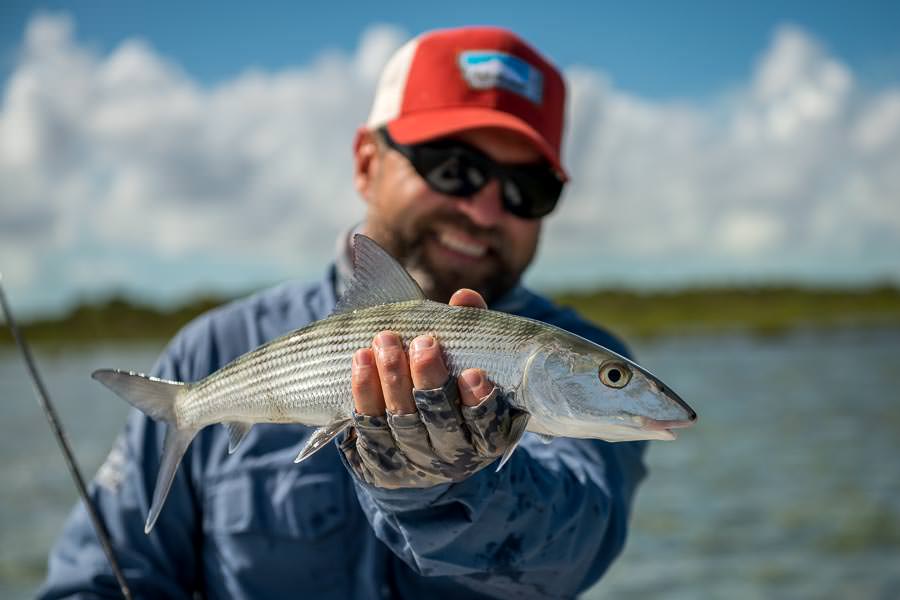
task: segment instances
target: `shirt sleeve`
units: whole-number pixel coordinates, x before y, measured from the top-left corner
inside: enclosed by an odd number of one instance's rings
[[[155,483],[166,428],[133,409],[129,416],[124,430],[116,441],[110,454],[89,486],[89,494],[110,535],[114,551],[132,593],[138,598],[191,598],[197,582],[198,556],[195,547],[199,528],[195,498],[186,470],[190,469],[187,458],[178,469],[163,515],[149,536],[143,532]],[[38,593],[38,598],[100,598],[121,597],[118,586],[83,503],[79,502],[70,514],[62,532],[50,553],[47,578]],[[168,379],[180,379],[178,365],[171,350],[162,356],[154,370],[156,376]]]
[[[646,475],[642,460],[645,442],[615,443],[560,438],[547,445],[528,433],[519,448],[499,473],[489,466],[463,482],[426,489],[387,490],[370,486],[354,478],[359,500],[377,536],[417,573],[428,576],[451,576],[468,589],[492,596],[535,598],[569,598],[589,587],[604,573],[624,545],[631,503],[637,483]]]
[[[490,597],[549,598],[572,597],[596,583],[623,549],[635,490],[646,474],[643,458],[648,443],[556,438],[548,445],[532,434],[526,434],[517,450],[499,473],[492,464],[462,482],[423,489],[381,489],[353,478],[358,498],[377,536],[413,570],[425,576],[449,576],[461,587]],[[581,320],[572,310],[553,314],[556,325],[575,332],[631,358],[630,350],[616,337]]]

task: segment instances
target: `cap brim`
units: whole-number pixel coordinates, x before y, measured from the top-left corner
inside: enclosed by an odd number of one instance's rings
[[[461,107],[417,113],[401,116],[387,124],[391,137],[400,144],[414,144],[476,128],[496,127],[516,132],[528,139],[552,165],[564,181],[568,181],[568,175],[562,166],[558,155],[554,150],[538,132],[524,121],[508,113],[481,107]]]

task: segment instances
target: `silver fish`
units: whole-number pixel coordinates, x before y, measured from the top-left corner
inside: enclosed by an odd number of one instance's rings
[[[149,416],[168,425],[161,465],[145,530],[148,534],[157,518],[183,454],[197,432],[207,425],[222,423],[229,429],[229,453],[234,451],[255,423],[297,423],[318,428],[303,447],[295,462],[309,457],[352,424],[351,361],[354,351],[370,345],[375,333],[386,329],[398,333],[405,345],[418,335],[431,334],[441,343],[452,376],[472,367],[484,369],[497,386],[514,392],[512,403],[529,415],[519,437],[527,430],[541,435],[546,441],[554,436],[601,439],[611,441],[676,438],[670,429],[691,425],[697,417],[694,411],[661,381],[633,362],[612,351],[562,329],[538,321],[491,310],[451,306],[427,300],[418,285],[394,259],[368,236],[354,235],[354,277],[332,315],[250,351],[196,383],[173,382],[122,370],[97,370],[92,376]],[[500,460],[501,467],[515,449],[514,443]]]

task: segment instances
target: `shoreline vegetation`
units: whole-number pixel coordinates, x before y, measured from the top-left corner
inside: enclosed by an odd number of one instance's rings
[[[626,337],[649,337],[688,334],[711,334],[727,332],[742,332],[753,335],[778,335],[799,329],[823,329],[854,327],[874,328],[900,326],[900,287],[886,284],[859,288],[815,287],[782,285],[731,287],[699,287],[667,291],[603,290],[550,293],[551,297],[559,303],[573,308],[590,320]],[[61,317],[33,319],[20,325],[29,342],[40,345],[61,346],[114,341],[165,341],[172,337],[183,325],[204,312],[227,302],[230,298],[200,297],[171,309],[163,309],[114,296],[104,301],[80,304]],[[0,347],[12,345],[13,339],[7,327],[0,328]]]

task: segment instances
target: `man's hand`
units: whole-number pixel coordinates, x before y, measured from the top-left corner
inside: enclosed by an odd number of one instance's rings
[[[495,460],[514,440],[509,439],[513,421],[520,413],[509,405],[502,393],[480,369],[466,369],[457,380],[450,378],[439,343],[431,336],[425,335],[411,341],[408,355],[399,337],[394,332],[382,331],[375,336],[372,348],[358,349],[353,358],[352,381],[355,433],[348,436],[340,447],[358,477],[371,484],[383,488],[428,487],[442,483],[462,480]],[[486,308],[485,302],[477,292],[462,288],[449,301],[449,305]]]

